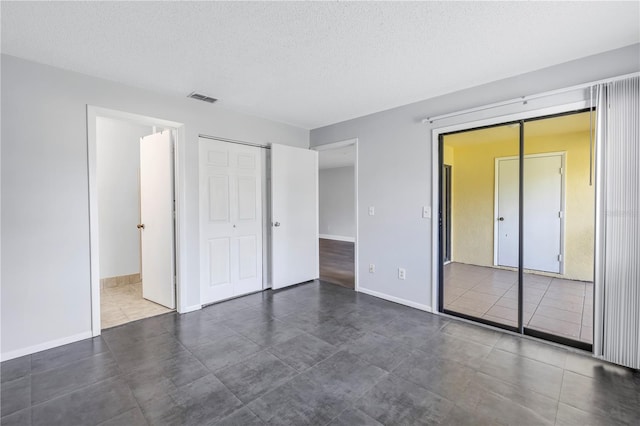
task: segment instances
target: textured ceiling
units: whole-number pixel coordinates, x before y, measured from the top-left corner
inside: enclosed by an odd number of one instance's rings
[[[318,127],[617,48],[640,41],[640,2],[310,2],[2,2],[2,52],[7,54],[164,93],[185,96],[194,89],[221,100],[211,108],[228,108],[308,128]]]

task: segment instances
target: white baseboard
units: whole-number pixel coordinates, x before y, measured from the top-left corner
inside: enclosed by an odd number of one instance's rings
[[[429,313],[433,312],[431,306],[421,304],[400,298],[375,291],[364,288],[361,285],[358,289],[358,291],[366,294],[386,300],[407,306],[421,310]]]
[[[339,241],[351,242],[355,242],[355,237],[342,236],[336,235],[323,234],[319,234],[319,238],[323,239],[327,239]]]
[[[184,314],[198,310],[202,309],[202,305],[199,304],[197,305],[188,306],[182,309],[177,311],[180,314]]]
[[[0,356],[0,360],[4,362],[5,361],[39,352],[67,344],[90,338],[92,338],[92,331],[86,331],[78,334],[46,342],[36,345],[3,353]]]

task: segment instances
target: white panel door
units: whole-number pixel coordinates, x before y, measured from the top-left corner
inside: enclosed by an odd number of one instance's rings
[[[262,290],[262,160],[260,148],[209,139],[201,138],[199,151],[200,179],[200,223],[201,303],[206,304],[253,292]]]
[[[519,159],[499,159],[496,169],[496,175],[498,195],[496,216],[497,238],[497,264],[501,266],[518,267],[519,239]]]
[[[563,160],[562,155],[551,155],[549,156],[525,157],[524,164],[524,211],[523,215],[524,225],[524,268],[529,269],[557,273],[561,273],[561,266],[562,240],[561,236],[562,226],[562,203],[563,191],[562,174]]]
[[[562,178],[563,156],[559,154],[526,156],[524,160],[524,207],[523,216],[524,268],[534,270],[561,273],[562,236],[562,211],[563,185]],[[519,163],[518,159],[498,159],[497,175],[498,199],[497,217],[498,237],[498,264],[502,266],[518,267],[518,177]]]
[[[171,131],[166,130],[140,139],[140,186],[141,242],[142,288],[144,298],[175,310],[174,229],[174,222],[173,143]]]
[[[272,287],[276,289],[319,278],[318,189],[318,151],[273,144],[271,151],[271,209],[272,231]]]

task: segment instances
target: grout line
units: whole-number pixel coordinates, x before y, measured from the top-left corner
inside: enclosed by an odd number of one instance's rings
[[[530,326],[531,322],[534,318],[538,310],[542,304],[542,302],[544,299],[546,295],[549,290],[552,281],[550,281],[547,287],[542,296],[538,302],[535,309],[530,318],[527,324],[528,328]]]
[[[118,373],[118,374],[108,377],[98,381],[94,382],[81,386],[69,391],[62,394],[56,394],[56,396],[47,400],[39,402],[35,404],[30,403],[29,407],[24,407],[31,409],[51,402],[62,398],[71,394],[88,388],[92,386],[100,384],[110,380],[118,379],[122,379],[131,392],[131,390],[128,384],[121,376],[121,373],[118,367]],[[121,411],[118,415],[123,413]],[[17,411],[22,411],[21,409]],[[118,366],[116,362],[117,368]]]
[[[584,327],[583,324],[586,299],[586,285],[585,288],[585,293],[583,293],[582,304],[582,308],[580,318],[580,323],[579,336],[578,340],[582,340],[582,331]]]

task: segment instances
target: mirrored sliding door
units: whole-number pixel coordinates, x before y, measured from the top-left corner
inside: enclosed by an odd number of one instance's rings
[[[593,325],[593,299],[595,196],[593,173],[593,145],[590,136],[592,114],[588,111],[564,115],[525,122],[524,127],[523,245],[524,263],[523,285],[524,305],[524,326],[528,334],[585,348],[592,343]]]
[[[519,143],[520,123],[502,125],[444,135],[441,139],[442,176],[441,203],[442,274],[443,311],[448,313],[512,329],[518,327],[518,275],[517,270],[519,254]]]
[[[592,111],[587,110],[525,120],[441,135],[439,140],[441,172],[440,199],[440,310],[445,313],[588,350],[592,343],[595,196],[593,182],[594,157]]]

